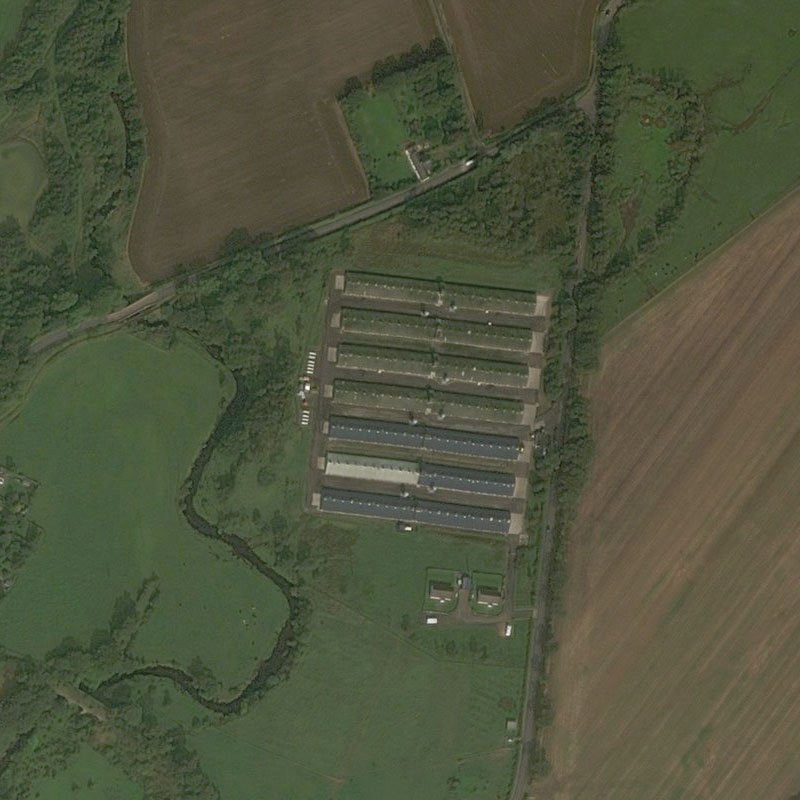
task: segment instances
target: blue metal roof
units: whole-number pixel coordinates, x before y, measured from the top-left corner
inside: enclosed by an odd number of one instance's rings
[[[321,492],[320,510],[326,511],[409,521],[432,525],[487,532],[509,533],[511,512],[505,510],[446,503],[357,491],[323,488]]]
[[[504,496],[513,496],[516,480],[513,474],[423,463],[421,469],[419,484],[422,486]]]
[[[329,421],[329,434],[332,438],[428,450],[459,455],[511,460],[516,460],[519,454],[520,440],[512,436],[481,433],[433,427],[421,424],[400,423],[351,417],[332,416]]]

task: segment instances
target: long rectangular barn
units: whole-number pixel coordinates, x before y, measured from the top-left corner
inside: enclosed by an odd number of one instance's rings
[[[355,344],[343,344],[337,350],[337,367],[341,369],[372,373],[379,375],[394,373],[402,380],[410,378],[424,378],[446,386],[454,382],[474,383],[479,385],[488,384],[504,387],[526,388],[529,378],[528,364],[509,361],[483,359],[423,351]]]
[[[468,468],[424,462],[376,457],[350,453],[330,452],[325,456],[325,475],[329,477],[421,487],[431,491],[442,489],[469,493],[512,497],[515,490],[516,478],[513,473]]]
[[[549,294],[358,272],[338,272],[332,274],[322,354],[314,380],[319,380],[309,497],[310,508],[320,512],[366,516],[445,529],[518,536],[525,535],[529,467],[550,304]]]
[[[509,532],[511,516],[509,511],[470,505],[462,505],[350,490],[324,488],[321,494],[320,509],[326,511],[367,516],[492,533],[505,534]]]
[[[523,316],[534,316],[537,310],[537,294],[532,292],[492,287],[458,284],[414,278],[404,278],[364,272],[354,272],[347,275],[344,292],[346,296],[393,301],[400,303],[422,303],[450,308],[511,313]]]
[[[328,435],[333,439],[430,451],[511,461],[515,461],[519,456],[522,443],[517,437],[431,427],[426,425],[338,416],[330,417]]]

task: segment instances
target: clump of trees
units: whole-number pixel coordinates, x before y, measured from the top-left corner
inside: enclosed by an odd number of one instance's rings
[[[548,121],[540,127],[527,130],[510,143],[491,161],[475,169],[463,178],[420,196],[405,206],[404,217],[411,226],[428,228],[443,235],[463,237],[501,249],[527,253],[546,252],[571,252],[593,138],[591,127],[582,112],[565,106],[548,116]]]
[[[95,748],[121,769],[153,799],[166,800],[183,797],[217,800],[220,794],[199,766],[198,757],[187,745],[182,729],[164,725],[140,703],[140,698],[124,686],[106,694],[96,691],[106,676],[137,663],[128,652],[133,639],[151,611],[158,595],[158,579],[154,576],[144,581],[135,596],[125,592],[117,599],[107,628],[95,631],[86,645],[69,637],[40,660],[13,655],[0,648],[0,729],[11,744],[0,756],[0,796],[13,800],[28,800],[39,781],[62,772],[82,745]]]
[[[456,66],[442,40],[437,38],[426,48],[416,44],[406,53],[390,56],[374,64],[367,86],[357,77],[349,78],[337,95],[349,124],[351,134],[358,147],[373,192],[394,190],[414,181],[410,171],[403,179],[387,180],[382,162],[388,157],[384,152],[373,152],[366,144],[370,137],[363,133],[359,112],[364,104],[369,103],[376,92],[382,92],[390,98],[397,116],[406,132],[406,139],[425,146],[421,154],[422,161],[429,161],[432,170],[465,157],[469,147],[469,127],[462,97],[457,84]],[[401,150],[406,141],[386,142],[388,148],[395,147],[392,158],[404,159]]]
[[[156,723],[136,725],[127,723],[123,720],[116,720],[112,728],[114,738],[104,737],[96,748],[113,764],[117,766],[146,791],[146,796],[155,800],[173,800],[178,797],[199,800],[219,800],[221,794],[201,767],[197,753],[189,747],[183,729],[178,726],[167,727]]]
[[[391,55],[375,63],[372,69],[371,76],[373,83],[377,83],[381,80],[396,74],[413,70],[424,64],[436,61],[440,57],[449,55],[446,46],[441,37],[436,37],[424,48],[418,44],[414,44],[408,51],[398,55]]]
[[[25,357],[31,339],[46,328],[62,320],[77,300],[74,290],[74,278],[68,266],[68,252],[63,244],[47,255],[32,247],[16,219],[8,218],[0,223],[0,400],[6,399],[13,390],[18,370]]]
[[[385,79],[397,74],[412,71],[426,64],[434,62],[443,57],[449,57],[446,45],[440,37],[436,37],[425,47],[416,42],[407,52],[399,54],[393,54],[374,63],[370,75],[371,83],[376,84]],[[360,78],[356,76],[350,76],[344,83],[342,88],[337,94],[338,100],[344,100],[349,94],[365,87]]]
[[[29,343],[43,331],[65,321],[74,321],[92,310],[104,310],[121,299],[114,284],[113,271],[125,251],[126,222],[133,208],[145,154],[143,125],[128,70],[125,48],[125,22],[129,0],[30,0],[16,36],[6,45],[0,64],[0,106],[3,110],[2,137],[12,137],[23,127],[45,161],[48,182],[35,205],[32,217],[24,229],[14,222],[0,221],[2,272],[0,323],[0,399],[9,393]]]
[[[248,249],[231,256],[224,276],[209,275],[190,280],[182,287],[168,312],[170,325],[193,335],[219,360],[237,376],[239,400],[235,415],[226,415],[224,430],[218,430],[216,448],[237,460],[233,469],[256,454],[270,452],[280,446],[279,432],[289,411],[296,366],[301,356],[296,344],[285,332],[296,321],[280,318],[282,325],[276,324],[276,315],[280,315],[285,291],[295,291],[303,296],[311,293],[303,282],[309,271],[302,260],[292,256],[268,258],[260,249]],[[253,297],[261,298],[254,304]]]
[[[91,726],[89,719],[70,707],[52,691],[37,663],[31,660],[3,659],[0,663],[5,670],[6,684],[0,703],[0,727],[11,743],[5,752],[0,752],[0,796],[9,800],[26,800],[32,795],[36,782],[61,772],[86,739]]]
[[[685,206],[689,183],[703,152],[707,123],[707,112],[700,94],[677,74],[661,70],[653,74],[641,72],[627,62],[616,32],[614,28],[600,58],[597,143],[592,165],[592,198],[588,215],[590,254],[589,271],[573,294],[576,310],[575,354],[579,368],[592,368],[597,364],[599,335],[602,328],[602,304],[606,289],[613,281],[635,272],[670,235]],[[669,153],[664,171],[646,186],[653,210],[645,214],[638,212],[631,230],[625,230],[620,222],[622,203],[636,203],[636,189],[623,183],[628,143],[620,141],[620,122],[624,113],[634,113],[645,107],[658,109],[657,122],[668,130],[664,145]]]
[[[181,280],[176,298],[163,311],[163,320],[139,322],[143,334],[162,336],[164,330],[183,330],[197,339],[211,355],[225,365],[235,376],[236,395],[223,406],[219,423],[202,452],[203,470],[191,476],[187,497],[206,520],[197,522],[212,535],[234,533],[259,550],[259,554],[283,574],[297,578],[297,571],[310,554],[300,545],[296,505],[287,499],[285,506],[264,507],[259,496],[236,497],[236,489],[242,475],[249,474],[264,491],[275,483],[276,465],[284,457],[287,444],[286,430],[296,409],[295,383],[302,367],[308,321],[316,318],[326,276],[320,266],[337,251],[338,245],[310,244],[301,240],[280,248],[263,249],[250,245],[230,254],[223,273],[210,272]],[[304,627],[299,618],[293,625],[297,638]]]
[[[37,485],[25,477],[16,475],[8,469],[0,467],[0,476],[3,480],[3,484],[0,488],[0,601],[12,587],[15,575],[32,551],[41,533],[41,529],[26,516]]]
[[[390,55],[374,64],[369,77],[374,85],[391,76],[416,69],[425,64],[449,55],[445,44],[440,37],[435,37],[426,48],[417,43],[404,53]],[[353,92],[363,88],[363,83],[357,76],[351,76],[345,82],[342,88],[337,95],[338,99],[343,99]]]

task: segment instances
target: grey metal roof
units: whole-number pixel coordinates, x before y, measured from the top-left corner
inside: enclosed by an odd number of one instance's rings
[[[387,519],[397,519],[425,524],[486,532],[508,533],[510,526],[510,511],[437,502],[432,501],[355,491],[323,488],[321,492],[320,508],[325,511],[369,516]]]
[[[430,450],[456,454],[510,460],[517,460],[520,442],[516,437],[426,427],[425,447]]]
[[[405,498],[396,496],[327,488],[321,490],[320,507],[323,511],[329,511],[411,521],[415,519],[413,498]]]
[[[329,434],[332,438],[421,449],[461,455],[514,460],[518,457],[520,441],[517,437],[431,427],[420,424],[401,423],[337,416],[330,416]]]
[[[423,463],[418,485],[431,487],[505,496],[514,496],[516,478],[512,474]]]
[[[334,438],[415,448],[423,448],[425,439],[424,426],[384,421],[378,421],[347,417],[330,416],[329,437]]]
[[[422,500],[417,500],[416,514],[415,519],[420,523],[465,529],[499,533],[509,533],[511,516],[509,511],[497,509],[492,509]]]

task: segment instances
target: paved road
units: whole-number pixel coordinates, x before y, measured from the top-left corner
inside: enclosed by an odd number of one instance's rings
[[[385,197],[369,201],[350,210],[310,225],[307,229],[313,232],[317,237],[321,237],[366,220],[397,207],[408,201],[463,175],[475,167],[477,163],[477,158],[471,158],[457,164],[447,167],[433,175],[425,181],[417,184],[408,189],[401,190]],[[280,241],[286,241],[292,238],[291,234]]]
[[[311,234],[312,238],[318,238],[372,218],[395,208],[472,170],[477,165],[477,158],[471,158],[442,170],[425,181],[382,198],[371,200],[352,209],[312,224],[299,231],[291,232],[276,238],[270,246],[276,248],[295,239]],[[174,296],[178,282],[225,266],[230,259],[225,258],[211,263],[200,269],[180,276],[159,286],[146,296],[116,311],[84,320],[70,328],[61,328],[48,332],[33,342],[27,351],[31,355],[37,355],[53,347],[80,336],[89,331],[105,325],[117,324],[154,308]]]
[[[175,284],[169,283],[163,285],[147,295],[122,308],[108,314],[92,317],[82,321],[70,328],[61,328],[51,331],[35,340],[29,348],[29,353],[33,355],[39,354],[53,347],[101,326],[117,324],[159,306],[175,294]]]

